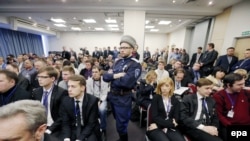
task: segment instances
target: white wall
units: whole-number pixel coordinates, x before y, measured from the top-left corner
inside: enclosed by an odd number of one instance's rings
[[[95,46],[100,47],[105,47],[110,46],[112,50],[114,46],[120,47],[119,46],[120,39],[123,34],[124,33],[119,33],[99,32],[86,32],[88,33],[82,32],[62,32],[59,38],[54,36],[53,37],[49,36],[48,39],[49,45],[49,51],[62,51],[62,46],[66,46],[68,49],[71,48],[77,52],[79,53],[80,52],[79,48],[81,47],[85,47],[86,46],[91,53],[93,51]],[[148,46],[150,51],[153,52],[157,48],[161,49],[167,46],[167,34],[147,33],[145,35],[145,44],[144,42],[145,47]],[[141,56],[142,58],[142,52],[141,54],[140,52]],[[139,46],[139,48],[143,48],[141,47]]]
[[[160,50],[168,46],[167,34],[150,33],[149,33],[146,33],[145,37],[145,41],[144,45],[146,45],[143,47],[149,47],[150,52],[153,53],[154,53],[157,48]]]
[[[246,31],[250,31],[250,20],[249,16],[250,10],[250,1],[248,0],[246,0],[232,7],[232,9],[228,24],[227,30],[225,36],[223,47],[223,48],[225,54],[227,48],[231,46],[235,46],[235,37],[240,37],[242,33],[242,32]]]
[[[170,34],[168,35],[170,35],[169,42],[170,48],[173,47],[180,48],[184,48],[184,44],[186,32],[186,28],[184,28],[173,32]]]
[[[192,54],[196,52],[197,52],[197,48],[200,46],[203,47],[203,52],[206,48],[207,36],[209,21],[207,21],[209,20],[205,21],[196,25],[194,28],[193,33],[193,35],[190,48],[189,49],[189,50],[190,58]]]

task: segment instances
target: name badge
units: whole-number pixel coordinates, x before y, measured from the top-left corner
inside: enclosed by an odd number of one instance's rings
[[[230,110],[227,115],[227,117],[232,118],[233,118],[234,114],[233,110]]]

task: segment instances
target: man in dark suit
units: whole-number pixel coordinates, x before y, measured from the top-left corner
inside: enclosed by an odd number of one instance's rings
[[[185,134],[193,141],[222,141],[218,136],[218,132],[219,122],[215,109],[215,101],[210,97],[211,91],[212,93],[213,82],[205,78],[202,78],[197,81],[197,93],[192,95],[188,95],[184,96],[183,100],[180,107],[180,120],[182,129]]]
[[[95,49],[92,54],[92,57],[95,58],[99,59],[101,55],[100,52],[99,52],[97,47],[95,47]]]
[[[245,69],[248,73],[250,70],[250,49],[246,49],[245,54],[244,52],[245,59],[239,60],[233,67],[232,65],[231,71],[235,71],[237,69]]]
[[[16,102],[15,102],[2,107],[0,107],[0,140],[3,141],[10,141],[14,140],[25,141],[60,141],[56,138],[51,136],[45,133],[47,120],[46,118],[46,114],[44,106],[39,102],[38,101],[30,100],[21,100]]]
[[[100,126],[98,120],[98,101],[99,101],[95,96],[85,93],[86,81],[84,77],[80,75],[75,75],[70,77],[68,83],[68,87],[69,97],[65,97],[61,105],[60,112],[62,119],[62,135],[64,139],[64,141],[76,141],[74,140],[81,141],[99,141],[100,139]]]
[[[193,82],[191,80],[186,74],[186,71],[184,69],[180,68],[178,70],[177,68],[174,72],[174,76],[172,78],[173,81],[175,86],[175,89],[179,89],[181,87],[188,87],[188,84]]]
[[[37,76],[40,87],[34,90],[32,94],[33,95],[33,99],[41,101],[45,107],[46,109],[48,122],[47,123],[48,128],[46,132],[50,134],[52,133],[53,134],[58,137],[59,137],[61,128],[61,120],[59,116],[59,111],[60,105],[62,101],[63,97],[68,95],[66,90],[65,90],[61,88],[56,85],[54,85],[54,81],[57,79],[58,73],[55,68],[51,67],[47,67],[40,69]]]
[[[71,55],[70,52],[67,51],[65,46],[63,46],[62,57],[64,59],[70,60]]]
[[[203,54],[202,51],[202,47],[198,47],[197,49],[197,53],[194,53],[192,56],[189,66],[191,67],[195,64],[193,63],[196,63],[200,62],[200,60]]]
[[[227,73],[229,73],[231,69],[232,66],[238,62],[238,57],[234,56],[234,54],[235,48],[233,47],[229,47],[227,50],[227,54],[225,55],[220,56],[217,60],[215,66],[215,67],[218,66],[222,67]]]
[[[198,63],[194,63],[193,67],[188,69],[186,72],[186,76],[191,80],[192,80],[192,83],[195,84],[196,84],[196,83],[199,79],[203,77],[203,75],[200,70],[200,64]]]
[[[17,65],[13,63],[12,64],[8,64],[6,67],[6,69],[15,73],[18,75],[18,81],[17,85],[21,86],[19,87],[27,91],[29,91],[30,85],[29,80],[25,77],[19,73],[19,69]]]
[[[208,76],[212,71],[213,66],[216,59],[217,59],[218,53],[215,49],[214,51],[214,43],[208,43],[207,47],[207,51],[203,54],[200,60],[201,68],[202,71],[205,76]]]
[[[0,70],[0,107],[19,100],[27,99],[31,99],[31,94],[25,90],[21,88],[17,85],[18,79],[18,78],[17,74],[8,70]]]

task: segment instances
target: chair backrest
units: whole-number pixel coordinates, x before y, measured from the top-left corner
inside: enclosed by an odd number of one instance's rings
[[[189,86],[189,92],[187,93],[191,94],[195,94],[197,91],[196,85],[192,84],[189,84],[188,88]]]
[[[148,107],[147,112],[147,128],[152,122],[152,114],[151,103]]]

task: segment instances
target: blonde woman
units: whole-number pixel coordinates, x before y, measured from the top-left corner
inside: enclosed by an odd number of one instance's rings
[[[177,122],[179,118],[179,108],[180,104],[178,100],[173,96],[175,87],[174,89],[174,84],[171,78],[167,77],[167,78],[162,79],[158,82],[156,90],[156,94],[153,98],[151,105],[152,105],[152,123],[148,128],[147,135],[151,141],[185,141],[184,137],[183,136],[179,131],[177,128],[178,124]]]
[[[243,77],[245,80],[245,85],[244,89],[249,90],[250,90],[250,86],[249,82],[250,84],[247,71],[244,69],[238,69],[234,71],[234,73],[239,74],[242,76],[243,76]]]
[[[155,93],[154,91],[156,87],[156,83],[157,75],[155,71],[153,70],[150,71],[146,74],[145,79],[141,79],[140,82],[139,89],[137,90],[138,98],[137,96],[138,104],[146,109],[147,109],[149,104],[151,104],[151,103],[153,96]]]

